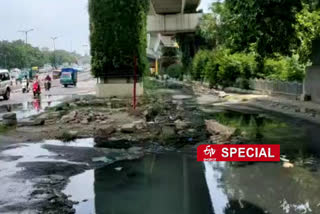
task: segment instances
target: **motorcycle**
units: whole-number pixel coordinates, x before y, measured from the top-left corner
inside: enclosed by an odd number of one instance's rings
[[[38,81],[37,81],[33,83],[33,94],[35,98],[36,98],[40,97],[41,91],[40,85]]]
[[[25,93],[29,93],[29,87],[28,80],[24,79],[22,82],[22,92]]]
[[[51,81],[47,80],[45,80],[44,87],[45,85],[45,90],[48,91],[50,90],[51,86]]]

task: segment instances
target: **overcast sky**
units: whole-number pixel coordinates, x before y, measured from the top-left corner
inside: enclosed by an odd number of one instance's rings
[[[20,30],[27,30],[33,28],[35,30],[28,35],[28,42],[35,46],[42,47],[47,47],[53,50],[53,43],[51,37],[60,36],[56,41],[56,48],[70,51],[71,49],[83,54],[88,49],[84,45],[89,44],[89,30],[87,6],[88,0],[0,0],[0,40],[9,40],[9,41],[26,38],[23,34],[18,32]],[[214,0],[202,0],[200,7],[207,12],[209,4]]]

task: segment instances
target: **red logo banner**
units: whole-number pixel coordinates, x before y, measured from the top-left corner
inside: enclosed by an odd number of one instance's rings
[[[197,149],[197,160],[200,161],[244,161],[249,162],[247,161],[258,162],[273,162],[280,161],[280,145],[200,145]]]

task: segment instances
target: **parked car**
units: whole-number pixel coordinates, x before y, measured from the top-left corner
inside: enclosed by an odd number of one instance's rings
[[[10,98],[11,88],[11,81],[10,74],[8,70],[0,70],[0,96],[3,96],[5,100],[8,100]]]

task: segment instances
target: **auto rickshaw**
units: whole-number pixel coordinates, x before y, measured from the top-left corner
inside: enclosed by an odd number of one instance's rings
[[[63,87],[68,87],[70,85],[76,86],[77,84],[77,82],[78,70],[73,68],[64,68],[61,70],[60,83],[65,86]]]

